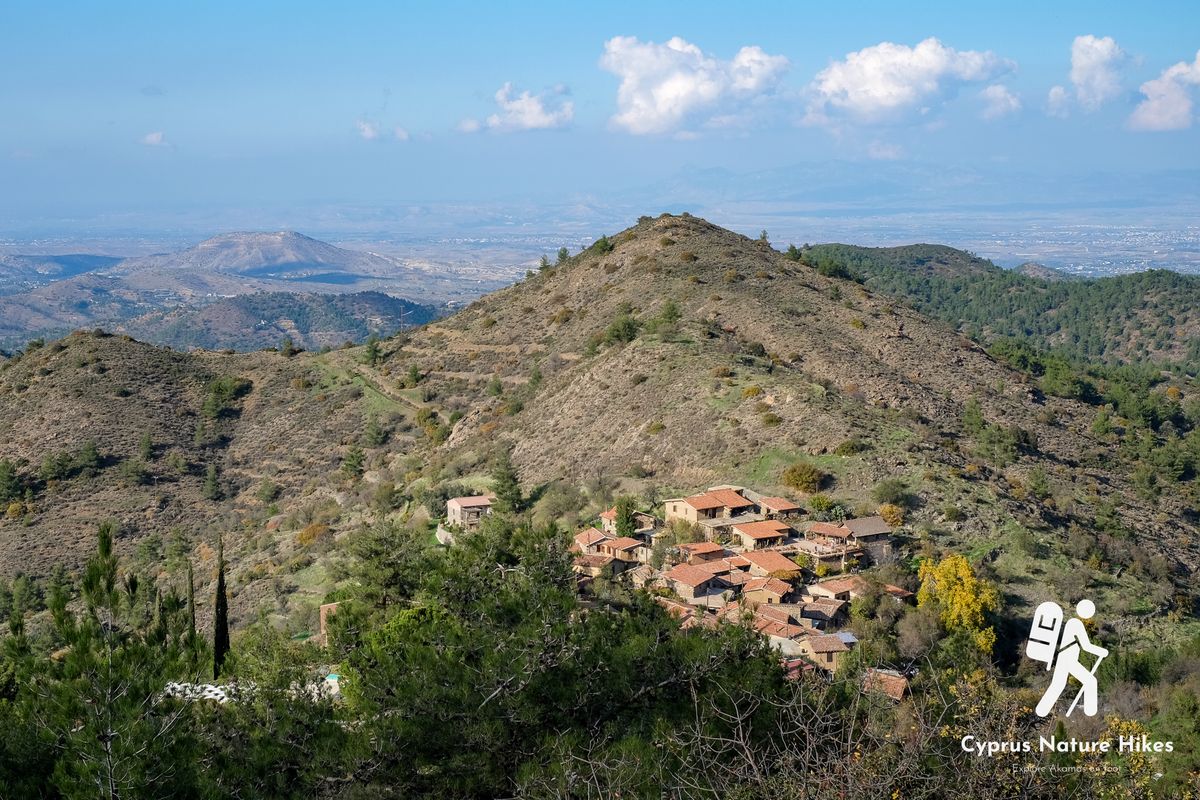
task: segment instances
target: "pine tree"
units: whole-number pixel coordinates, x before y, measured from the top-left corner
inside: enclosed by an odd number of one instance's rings
[[[153,457],[153,441],[149,432],[145,432],[142,437],[139,446],[139,453],[142,461],[147,462],[151,461]]]
[[[367,341],[363,357],[363,362],[371,366],[377,365],[381,359],[382,355],[381,349],[379,345],[379,340],[377,335],[371,334]]]
[[[524,499],[521,490],[517,473],[512,462],[510,452],[506,449],[500,453],[494,464],[491,475],[493,485],[493,489],[496,499],[493,504],[493,508],[500,513],[513,514],[519,513],[523,509]]]
[[[223,495],[219,479],[219,472],[216,464],[209,464],[207,468],[204,483],[202,489],[202,493],[205,499],[216,501],[220,500]]]
[[[557,255],[557,264],[560,265],[564,264],[569,258],[569,251],[567,247],[563,247],[558,250]]]
[[[213,665],[213,680],[219,679],[224,662],[230,648],[228,614],[228,602],[226,592],[225,565],[222,536],[218,541],[218,570],[214,601]]]

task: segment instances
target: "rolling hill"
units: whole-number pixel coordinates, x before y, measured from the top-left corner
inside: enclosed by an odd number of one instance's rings
[[[426,306],[470,300],[500,282],[462,281],[454,274],[423,263],[411,264],[398,258],[336,247],[293,232],[271,233],[233,233],[216,236],[180,252],[92,264],[91,269],[0,298],[0,345],[14,348],[35,337],[59,336],[79,328],[101,327],[114,328],[139,318],[147,318],[133,326],[152,340],[156,329],[148,324],[153,315],[198,308],[227,298],[260,293],[332,294],[380,292]],[[320,342],[339,335],[344,327],[315,332]],[[235,347],[234,339],[204,338],[218,347]],[[342,303],[343,313],[363,304]],[[371,323],[364,317],[355,327],[371,327]],[[225,314],[218,308],[210,317]]]
[[[361,342],[371,335],[388,336],[404,328],[424,324],[437,316],[437,309],[377,292],[361,292],[341,294],[303,294],[272,292],[242,295],[210,303],[197,310],[178,310],[147,315],[125,322],[117,328],[142,340],[158,343],[177,349],[217,349],[254,350],[277,346],[286,338],[296,346],[311,349],[340,346],[347,342]]]
[[[382,518],[420,527],[452,491],[486,488],[489,465],[499,449],[507,449],[536,502],[534,517],[573,524],[606,507],[615,491],[637,493],[649,502],[714,483],[739,483],[784,493],[783,468],[805,461],[824,473],[825,493],[848,509],[874,510],[881,482],[890,481],[905,497],[913,547],[950,548],[986,562],[1018,606],[1053,584],[1066,595],[1086,586],[1119,614],[1162,613],[1177,587],[1192,587],[1200,556],[1196,516],[1185,484],[1161,483],[1153,494],[1141,484],[1118,417],[1099,428],[1103,408],[1043,394],[1029,376],[993,359],[977,344],[885,295],[785,257],[768,246],[689,216],[663,215],[601,240],[583,253],[372,350],[359,347],[320,353],[180,353],[115,336],[77,334],[0,363],[0,459],[12,463],[29,494],[0,526],[0,570],[47,573],[54,562],[80,565],[98,520],[116,517],[124,528],[117,547],[150,570],[177,570],[181,552],[211,567],[213,539],[222,531],[233,564],[234,612],[241,620],[258,611],[304,622],[338,579],[345,535]],[[92,441],[100,458],[85,458]]]
[[[1181,364],[1194,374],[1200,367],[1200,277],[1159,270],[1103,278],[1062,280],[1060,276],[1025,270],[1008,271],[968,253],[943,246],[923,244],[889,248],[872,248],[827,243],[802,249],[799,257],[827,271],[842,269],[860,277],[868,288],[906,300],[923,313],[943,321],[983,341],[1015,336],[1041,348],[1054,348],[1075,359],[1119,363],[1164,362]]]

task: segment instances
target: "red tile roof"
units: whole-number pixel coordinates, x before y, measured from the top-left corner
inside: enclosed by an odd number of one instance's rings
[[[833,594],[839,594],[845,592],[860,594],[866,591],[870,585],[863,577],[856,575],[846,577],[830,579],[813,585],[818,586],[828,591]]]
[[[893,671],[883,670],[868,667],[864,676],[864,691],[880,691],[892,699],[897,701],[902,700],[909,688],[908,679],[902,675]]]
[[[615,521],[617,516],[617,510],[615,506],[604,512],[599,515],[600,518],[607,521]]]
[[[724,506],[730,508],[742,508],[755,505],[753,502],[737,492],[731,489],[713,489],[705,493],[709,496],[716,499]]]
[[[792,587],[785,582],[776,578],[766,577],[761,577],[752,579],[745,584],[743,588],[743,592],[760,591],[765,591],[782,597],[788,594],[792,591]]]
[[[718,543],[714,542],[705,541],[701,542],[686,543],[679,546],[679,549],[690,554],[705,554],[724,551],[724,547]]]
[[[852,534],[847,528],[826,522],[815,522],[807,527],[808,532],[823,536],[838,538],[847,538]]]
[[[668,580],[688,586],[694,589],[714,579],[712,574],[697,567],[686,564],[679,564],[672,568],[665,576]]]
[[[643,541],[629,537],[621,537],[601,543],[601,547],[614,550],[627,550],[641,546],[645,546]]]
[[[770,496],[768,497],[762,497],[759,501],[759,505],[765,508],[777,512],[794,511],[802,509],[799,505],[790,500],[780,497]]]
[[[831,634],[815,636],[809,639],[809,646],[814,653],[848,652],[850,648],[841,638],[836,635]]]
[[[763,539],[785,537],[791,530],[789,526],[779,521],[771,520],[766,520],[738,524],[733,526],[734,531],[758,540]]]
[[[480,495],[478,496],[468,496],[452,498],[447,502],[452,502],[463,508],[470,507],[490,506],[494,500],[494,496],[490,495]]]
[[[769,550],[745,552],[742,557],[752,565],[769,573],[776,572],[795,572],[800,570],[800,566],[777,551]]]
[[[775,621],[756,616],[752,622],[754,629],[763,634],[789,639],[795,639],[807,636],[808,630],[800,626]]]
[[[577,534],[574,538],[574,543],[581,548],[585,548],[604,540],[612,538],[604,532],[594,527],[590,527]]]
[[[707,493],[694,495],[684,499],[685,503],[697,510],[706,510],[724,507],[724,505],[721,501]]]

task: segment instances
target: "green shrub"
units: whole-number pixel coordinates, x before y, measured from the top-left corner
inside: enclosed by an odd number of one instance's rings
[[[819,468],[809,462],[799,461],[792,464],[785,469],[781,478],[784,485],[805,493],[813,493],[819,491],[827,482],[830,476]]]

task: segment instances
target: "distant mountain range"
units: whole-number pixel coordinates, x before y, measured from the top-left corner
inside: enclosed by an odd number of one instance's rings
[[[340,346],[347,342],[361,342],[373,334],[386,338],[405,327],[425,324],[436,317],[436,309],[378,292],[362,292],[324,295],[272,292],[243,295],[214,302],[195,310],[183,308],[139,317],[121,325],[118,329],[139,339],[166,345],[179,350],[228,348],[245,351],[277,346],[286,339],[305,350]]]
[[[466,302],[502,283],[460,279],[455,273],[385,255],[340,248],[291,231],[268,233],[231,233],[219,235],[179,252],[126,259],[98,256],[4,256],[0,263],[0,346],[13,348],[35,337],[60,335],[77,328],[133,329],[156,343],[224,348],[260,345],[265,335],[286,331],[308,344],[329,343],[349,334],[391,326],[386,321],[399,315],[400,305],[381,303],[381,295],[406,299],[405,313],[415,322],[433,318],[437,306]],[[255,302],[258,312],[268,305],[272,313],[258,316],[251,331],[236,331],[230,322],[254,311],[246,305],[224,303],[187,323],[189,312],[236,297],[265,293],[271,296]],[[359,294],[371,293],[352,302],[324,303],[322,312],[314,314],[314,295]],[[316,328],[299,323],[301,319],[315,320]]]

